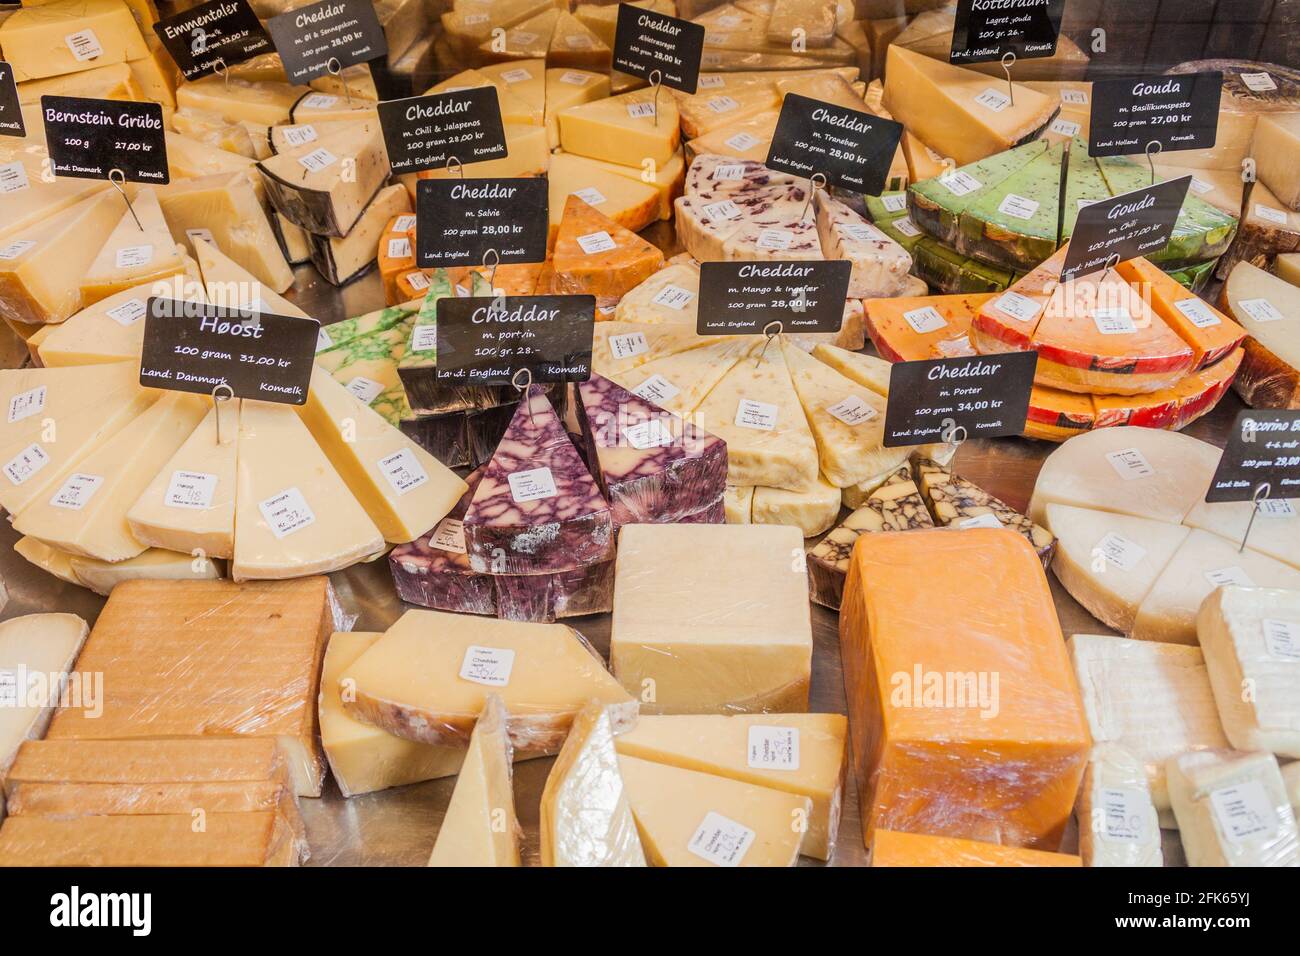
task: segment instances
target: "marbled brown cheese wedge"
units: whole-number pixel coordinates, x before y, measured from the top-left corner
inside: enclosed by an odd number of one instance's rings
[[[1034,548],[1045,568],[1049,565],[1055,549],[1056,539],[1048,530],[1038,525],[997,498],[965,479],[955,475],[931,459],[920,459],[917,464],[921,488],[935,520],[940,526],[965,527],[993,526],[992,521],[1023,535]]]

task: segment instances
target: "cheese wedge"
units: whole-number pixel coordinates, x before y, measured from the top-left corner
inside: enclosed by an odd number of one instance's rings
[[[887,397],[888,393],[891,363],[870,355],[852,351],[829,344],[819,343],[814,348],[812,353],[814,357],[847,378],[866,387],[878,395]]]
[[[827,258],[848,260],[852,266],[848,291],[849,297],[862,298],[893,295],[901,291],[912,264],[911,257],[904,249],[844,203],[817,193],[817,229],[822,248]]]
[[[1255,551],[1300,569],[1300,499],[1275,499],[1261,504],[1252,525],[1251,516],[1256,509],[1253,502],[1198,502],[1183,520],[1187,526],[1204,530],[1240,545],[1244,537],[1247,550]]]
[[[792,526],[799,529],[805,538],[815,537],[831,528],[838,517],[841,505],[841,490],[823,475],[819,475],[817,482],[810,490],[798,492],[761,486],[754,488],[749,522],[756,524]]]
[[[14,544],[14,551],[26,560],[59,579],[77,585],[81,583],[72,570],[72,556],[30,537],[21,537]]]
[[[502,158],[464,163],[463,171],[465,178],[504,178],[543,175],[547,172],[551,159],[545,130],[542,126],[504,123],[504,132],[508,154]],[[416,175],[420,179],[460,178],[461,170],[454,165],[450,167],[422,171]]]
[[[639,231],[655,221],[660,208],[660,197],[657,188],[641,181],[610,172],[599,164],[585,161],[583,157],[560,151],[550,158],[550,167],[548,174],[551,242],[557,232],[569,195],[575,195],[610,219],[633,232]]]
[[[425,95],[489,86],[496,89],[503,124],[543,126],[545,98],[543,93],[536,104],[531,97],[526,95],[530,88],[541,82],[540,71],[541,61],[510,63],[508,69],[495,71],[495,75],[490,75],[491,68],[465,70],[437,84],[425,91]]]
[[[764,162],[768,154],[771,142],[774,136],[779,113],[774,109],[757,113],[745,119],[735,121],[715,128],[700,137],[689,140],[686,147],[693,157],[711,154],[758,162]]]
[[[13,706],[0,707],[0,771],[6,770],[24,741],[42,737],[62,690],[69,682],[69,674],[90,630],[85,621],[74,614],[52,613],[26,615],[0,622],[0,668],[15,676]],[[50,680],[56,693],[42,692],[42,688],[50,689]],[[16,682],[19,674],[26,678],[25,684]]]
[[[679,324],[693,333],[697,327],[700,269],[692,262],[675,262],[664,267],[621,298],[615,312],[615,319],[622,323],[651,324]]]
[[[984,842],[916,833],[876,830],[871,846],[871,867],[1077,867],[1081,865],[1080,857],[1074,855],[1027,849]]]
[[[392,184],[380,190],[344,238],[309,235],[310,258],[323,277],[334,285],[343,285],[354,280],[367,271],[375,264],[379,243],[388,223],[398,216],[411,214],[411,200],[404,185]]]
[[[639,168],[647,158],[660,166],[670,161],[680,144],[679,118],[676,104],[671,97],[659,96],[657,108],[653,91],[639,90],[567,108],[558,114],[561,144],[565,151]]]
[[[112,65],[98,66],[78,72],[28,80],[17,84],[19,100],[22,105],[39,105],[42,96],[74,96],[90,98],[122,100],[149,100],[134,76],[128,63],[117,63]]]
[[[1300,833],[1275,756],[1268,753],[1237,753],[1230,751],[1187,753],[1168,761],[1169,790],[1188,866],[1227,867],[1300,867]]]
[[[584,69],[562,68],[555,67],[545,70],[544,90],[542,98],[544,103],[544,124],[547,130],[548,146],[553,149],[559,145],[559,112],[570,107],[605,98],[611,94],[608,72],[594,72]]]
[[[612,51],[609,45],[567,10],[561,12],[555,24],[546,55],[548,66],[608,72],[611,65]]]
[[[5,194],[6,219],[0,226],[0,247],[7,246],[7,240],[94,195],[110,189],[105,181],[56,177],[47,183],[41,174],[43,164],[48,160],[48,153],[42,142],[22,147],[18,154],[0,151],[0,173],[6,188],[11,190]],[[42,125],[38,107],[23,107],[36,110],[35,115],[26,118],[29,132],[33,131],[32,122]]]
[[[250,179],[260,199],[265,193],[264,186],[255,172],[256,164],[248,158],[210,145],[201,141],[175,133],[168,132],[165,137],[167,145],[170,178],[174,181],[219,174],[240,174]]]
[[[1080,851],[1085,867],[1146,867],[1163,865],[1159,816],[1152,800],[1145,768],[1136,757],[1119,745],[1107,743],[1095,746],[1090,755],[1077,809]]]
[[[1300,408],[1300,302],[1295,287],[1247,262],[1242,262],[1233,267],[1223,291],[1222,303],[1225,311],[1250,334],[1245,343],[1246,355],[1233,387],[1247,404],[1261,408]]]
[[[231,309],[254,308],[282,315],[304,318],[310,318],[302,309],[282,297],[221,251],[211,242],[199,240],[194,245],[208,301],[215,305]]]
[[[570,157],[576,167],[592,167],[637,182],[655,186],[659,192],[659,219],[664,220],[671,219],[674,199],[682,193],[686,166],[683,153],[679,150],[669,162],[663,165],[648,163],[640,167],[631,167],[592,158],[575,156]],[[587,193],[593,198],[597,198],[594,193]]]
[[[724,508],[725,524],[752,524],[752,505],[755,488],[751,486],[741,486],[727,485],[724,491]]]
[[[378,120],[368,120],[354,125],[348,130],[321,135],[317,140],[259,162],[258,166],[269,198],[277,210],[293,223],[316,235],[339,237],[347,235],[391,173]]]
[[[563,216],[553,249],[551,290],[558,294],[589,294],[601,298],[617,299],[655,272],[663,264],[663,254],[658,248],[612,220],[574,194],[566,198]]]
[[[732,368],[745,359],[752,361],[757,345],[741,337],[725,337],[720,341],[651,361],[633,369],[609,377],[638,396],[680,417],[688,417]],[[712,430],[703,422],[698,422],[707,432]]]
[[[515,815],[512,787],[512,746],[507,730],[507,713],[500,697],[489,693],[469,739],[469,746],[428,864],[439,867],[520,866],[519,844],[521,831]]]
[[[126,212],[89,267],[80,285],[82,309],[109,296],[138,285],[158,281],[183,272],[185,268],[185,250],[173,240],[154,189],[144,187],[137,192]]]
[[[796,866],[805,834],[803,828],[812,812],[812,801],[804,796],[628,756],[619,756],[619,765],[648,862],[654,866]]]
[[[149,56],[149,51],[130,9],[120,0],[53,0],[45,4],[24,6],[0,24],[0,41],[16,81],[67,74]]]
[[[200,109],[217,114],[230,123],[245,121],[268,127],[289,123],[291,109],[305,92],[304,88],[291,86],[281,81],[267,80],[253,80],[232,76],[228,79],[216,74],[185,82],[177,88],[176,100],[178,108]]]
[[[649,328],[639,322],[614,320],[599,323],[594,327],[592,368],[598,373],[606,376],[625,372],[665,356],[702,347],[711,343],[713,337],[697,335],[693,326],[665,325]]]
[[[71,567],[79,583],[98,594],[107,596],[120,583],[131,580],[207,580],[220,578],[222,569],[213,561],[202,556],[153,548],[149,548],[132,558],[112,562],[70,554]]]

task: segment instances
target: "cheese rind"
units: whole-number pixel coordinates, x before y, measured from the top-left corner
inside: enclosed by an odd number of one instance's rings
[[[1295,287],[1247,262],[1240,262],[1232,270],[1222,293],[1224,310],[1250,334],[1245,343],[1246,356],[1232,386],[1246,403],[1256,408],[1300,408],[1300,302]]]
[[[1300,867],[1300,832],[1275,757],[1270,753],[1196,752],[1169,759],[1167,766],[1171,799],[1188,866],[1245,866]]]
[[[349,129],[320,136],[317,140],[259,162],[258,166],[270,201],[286,219],[316,235],[338,237],[347,235],[389,176],[390,169],[378,121],[364,121]]]

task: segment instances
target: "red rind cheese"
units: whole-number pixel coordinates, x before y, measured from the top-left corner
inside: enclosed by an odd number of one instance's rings
[[[1238,347],[1246,335],[1245,329],[1144,258],[1119,263],[1115,271],[1134,287],[1157,315],[1193,349],[1195,370],[1215,363]]]

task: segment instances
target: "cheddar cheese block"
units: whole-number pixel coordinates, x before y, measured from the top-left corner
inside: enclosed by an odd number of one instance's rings
[[[1115,271],[1150,300],[1153,311],[1193,348],[1195,370],[1213,364],[1236,349],[1246,334],[1244,329],[1145,259],[1139,258],[1119,263]]]
[[[131,287],[162,280],[185,271],[186,259],[183,248],[173,241],[155,190],[147,187],[138,191],[117,225],[88,267],[80,287],[83,308]]]
[[[569,107],[558,114],[561,145],[565,151],[635,167],[648,159],[660,165],[669,162],[680,145],[679,117],[676,103],[668,96],[655,97],[654,92],[641,90],[621,94],[605,99]]]
[[[575,195],[569,195],[566,200],[552,255],[551,291],[557,294],[589,294],[597,297],[598,304],[604,299],[617,299],[655,272],[663,264],[663,254],[658,248],[607,217]]]
[[[1232,385],[1246,404],[1261,408],[1300,408],[1300,300],[1295,287],[1247,262],[1241,262],[1232,269],[1222,293],[1223,309],[1248,332],[1242,368]]]
[[[598,163],[584,162],[585,157],[567,152],[557,152],[550,159],[548,174],[551,242],[558,230],[568,196],[575,195],[602,214],[633,232],[643,229],[658,218],[661,199],[656,187],[636,179],[610,172]]]
[[[719,341],[650,361],[621,373],[609,373],[611,379],[639,397],[673,414],[684,417],[695,411],[725,376],[741,362],[752,361],[757,351],[756,343],[743,337],[720,337]],[[708,422],[700,421],[700,426],[712,431]]]

